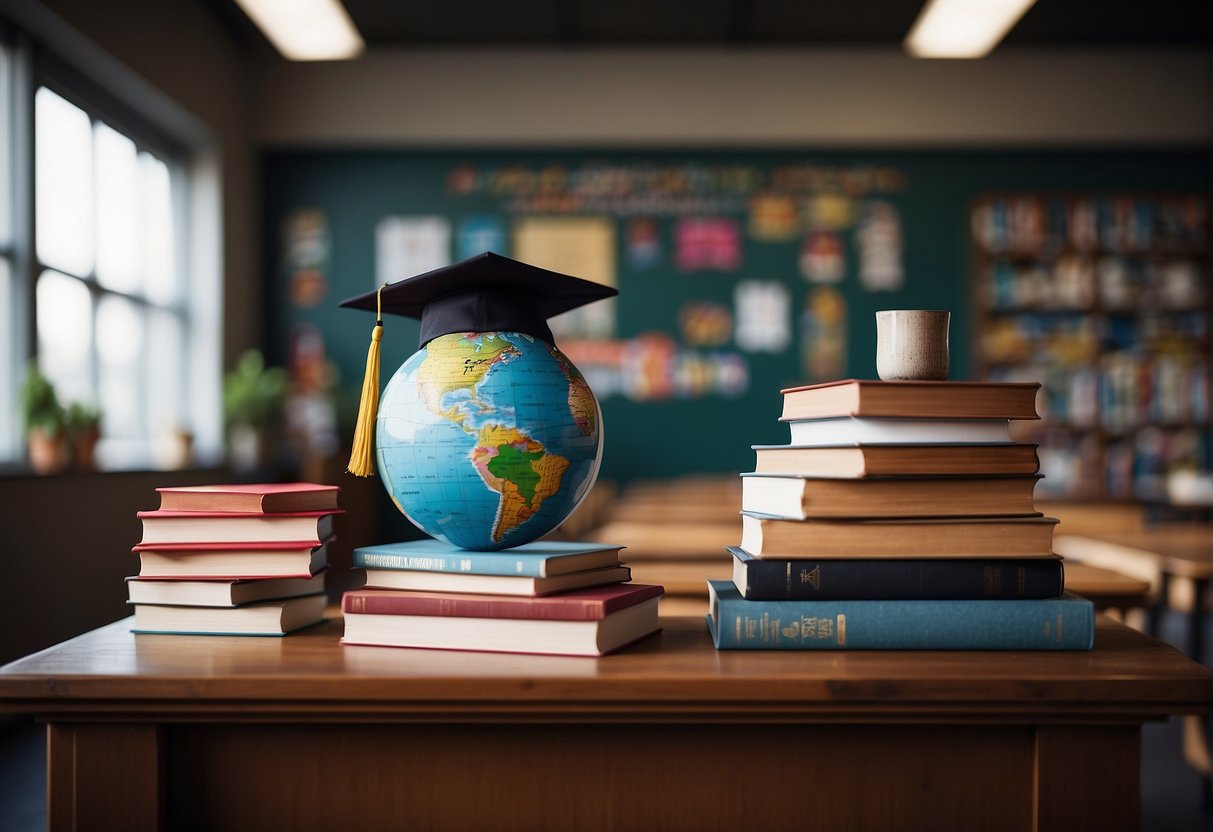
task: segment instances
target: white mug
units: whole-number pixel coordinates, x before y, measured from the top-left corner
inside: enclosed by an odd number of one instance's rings
[[[941,310],[885,310],[876,312],[877,332],[877,349],[876,360],[878,377],[883,380],[947,380],[949,366],[949,334],[950,312]]]

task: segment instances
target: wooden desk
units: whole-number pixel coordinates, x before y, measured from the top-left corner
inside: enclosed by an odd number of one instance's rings
[[[1140,723],[1173,714],[1205,712],[1210,698],[1209,673],[1172,648],[1114,622],[1102,621],[1091,653],[841,653],[715,652],[701,619],[673,618],[662,633],[604,660],[338,646],[339,621],[284,639],[133,636],[124,620],[0,669],[0,709],[37,714],[49,727],[50,829],[454,829],[829,829],[1138,830],[1139,824]]]
[[[1146,610],[1150,603],[1150,582],[1111,570],[1076,561],[1069,561],[1064,564],[1065,589],[1087,598],[1093,602],[1097,611],[1116,610],[1122,613],[1132,609]]]

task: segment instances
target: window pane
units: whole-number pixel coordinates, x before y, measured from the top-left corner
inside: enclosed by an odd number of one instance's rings
[[[185,328],[180,316],[161,310],[152,310],[149,319],[147,358],[148,381],[147,420],[152,437],[156,439],[172,435],[187,428],[184,416],[185,410],[184,375],[186,370],[185,357]]]
[[[38,278],[36,290],[38,357],[41,370],[55,386],[61,401],[65,405],[73,401],[90,402],[94,400],[93,394],[91,357],[93,323],[92,318],[92,302],[89,290],[81,281],[52,271],[44,271]]]
[[[0,306],[0,314],[3,318],[0,322],[0,459],[10,460],[18,457],[19,418],[14,394],[17,345],[14,337],[15,293],[12,281],[11,265],[8,259],[0,259],[0,298],[5,300]]]
[[[122,292],[134,292],[140,288],[138,230],[138,169],[135,143],[101,122],[95,128],[97,250],[97,278],[102,285]]]
[[[144,285],[147,295],[153,302],[166,305],[177,302],[180,294],[180,286],[176,265],[170,170],[164,162],[144,152],[139,159],[142,178],[144,261]]]
[[[13,191],[10,166],[13,130],[11,116],[11,105],[9,92],[11,80],[11,52],[0,43],[0,195],[4,195],[0,200],[0,245],[7,246],[12,244],[12,211]],[[6,300],[11,296],[5,295],[0,298]]]
[[[93,269],[92,180],[92,128],[87,114],[46,88],[38,88],[35,97],[35,211],[37,256],[45,265],[80,276],[88,275]]]
[[[125,298],[110,295],[102,298],[98,304],[96,338],[99,366],[100,405],[103,415],[106,436],[113,439],[146,437],[144,426],[143,354],[144,350],[144,314],[142,308]]]

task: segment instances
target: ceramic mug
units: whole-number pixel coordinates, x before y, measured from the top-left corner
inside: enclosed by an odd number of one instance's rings
[[[877,373],[881,380],[947,380],[949,367],[949,334],[950,312],[939,310],[885,310],[876,312],[877,334]]]

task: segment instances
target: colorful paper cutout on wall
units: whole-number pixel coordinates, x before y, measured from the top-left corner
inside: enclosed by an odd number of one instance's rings
[[[797,203],[790,195],[776,194],[761,194],[751,199],[749,207],[749,232],[751,237],[759,241],[778,242],[793,239],[800,229]]]
[[[903,245],[899,213],[893,205],[883,200],[870,200],[865,203],[856,233],[856,238],[859,251],[859,276],[861,285],[868,291],[893,291],[901,289],[904,284]]]
[[[451,222],[443,216],[432,215],[427,216],[388,216],[380,220],[376,227],[376,285],[400,280],[451,264]]]
[[[839,283],[846,274],[845,256],[842,238],[837,233],[830,231],[817,231],[809,233],[804,239],[799,259],[799,269],[802,276],[811,283]]]
[[[808,227],[813,230],[840,231],[851,227],[855,220],[855,208],[854,201],[846,195],[827,193],[813,195],[806,200],[805,208]]]
[[[504,223],[500,218],[491,216],[464,218],[460,223],[456,235],[457,254],[456,259],[461,260],[489,251],[505,256],[509,256]]]
[[[737,284],[734,291],[736,326],[735,342],[740,349],[750,352],[780,352],[788,348],[791,338],[791,303],[789,291],[783,283],[772,281],[746,280]]]
[[[801,347],[803,368],[808,381],[813,382],[835,380],[845,376],[847,340],[847,306],[845,297],[835,288],[828,286],[821,286],[810,291],[801,320]]]
[[[679,346],[668,333],[649,332],[627,340],[574,340],[562,343],[562,350],[579,368],[598,397],[624,396],[636,402],[646,402],[702,398],[710,396],[737,397],[749,390],[750,376],[749,363],[743,355],[731,350],[698,350]]]
[[[734,219],[726,217],[683,217],[678,220],[675,227],[675,264],[678,270],[685,272],[701,270],[736,271],[741,267],[742,257],[739,223]]]
[[[679,326],[683,341],[690,346],[719,346],[728,342],[732,337],[733,325],[733,317],[729,308],[723,304],[704,301],[689,301],[683,304],[679,312]]]
[[[625,236],[628,262],[631,268],[641,270],[652,268],[660,264],[663,256],[659,223],[654,217],[634,217],[627,221]]]
[[[616,242],[614,221],[601,217],[530,217],[519,220],[515,225],[513,235],[514,257],[523,262],[610,286],[616,286]],[[549,321],[553,334],[558,341],[575,338],[606,339],[615,334],[616,300],[612,298],[595,302],[555,317]]]
[[[326,216],[322,211],[314,209],[303,209],[292,212],[284,221],[282,229],[283,265],[288,280],[287,293],[292,304],[301,307],[317,306],[323,299],[327,290],[327,277],[331,247],[331,240]]]

